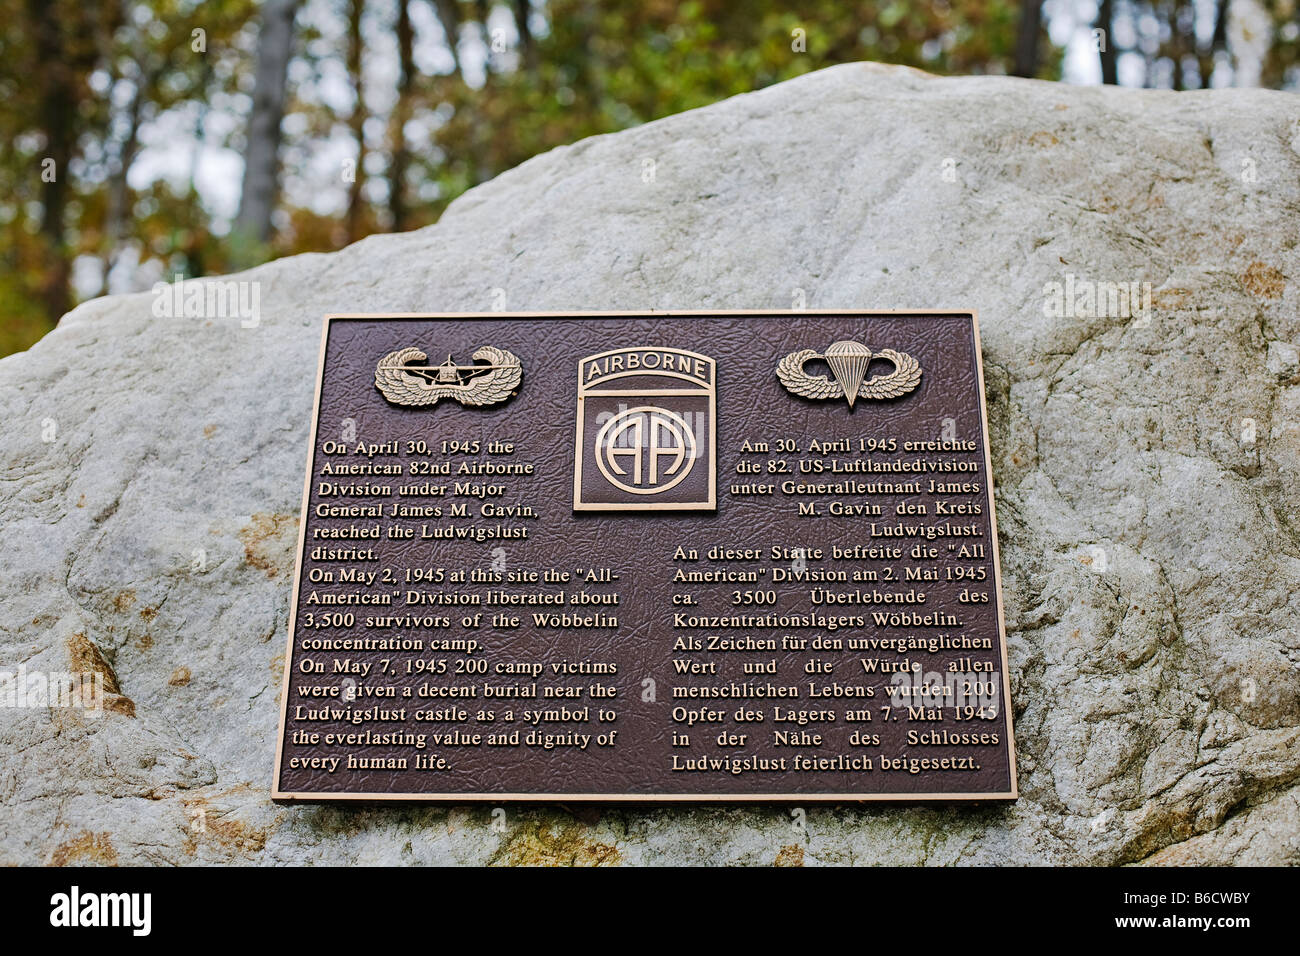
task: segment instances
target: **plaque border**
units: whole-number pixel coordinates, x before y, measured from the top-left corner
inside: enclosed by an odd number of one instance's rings
[[[559,311],[331,313],[323,317],[291,598],[271,796],[276,804],[352,802],[367,803],[593,803],[625,805],[810,803],[830,804],[1016,801],[1019,796],[1001,569],[981,338],[977,309],[731,309],[673,310],[648,309],[605,311]],[[548,319],[616,318],[633,316],[646,318],[691,316],[712,317],[755,316],[885,317],[914,316],[968,317],[971,322],[974,360],[977,377],[993,555],[1004,704],[1003,711],[1008,756],[1009,790],[998,792],[900,793],[858,794],[834,793],[684,793],[677,794],[452,792],[448,793],[398,792],[361,793],[284,791],[280,789],[288,700],[291,684],[297,610],[318,431],[323,377],[330,329],[332,321],[374,319],[416,321],[455,319],[468,321],[519,318]],[[714,398],[716,419],[717,370],[715,362]]]

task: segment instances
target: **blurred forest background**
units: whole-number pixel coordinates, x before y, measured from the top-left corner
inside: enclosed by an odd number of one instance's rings
[[[787,0],[156,0],[0,0],[0,137],[7,145],[0,168],[0,355],[27,348],[76,303],[102,294],[149,289],[156,281],[223,273],[291,253],[336,249],[374,232],[407,230],[433,223],[455,196],[538,153],[592,134],[615,131],[838,63],[873,59],[943,73],[1013,74],[1054,80],[1184,89],[1237,85],[1300,89],[1300,15],[1296,0]]]

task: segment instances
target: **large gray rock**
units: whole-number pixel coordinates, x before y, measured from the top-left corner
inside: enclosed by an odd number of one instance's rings
[[[35,672],[100,669],[113,693],[102,717],[51,708],[0,710],[0,862],[1057,863],[1275,863],[1300,861],[1300,367],[1300,98],[1273,92],[1156,93],[989,78],[941,79],[865,63],[839,67],[646,126],[552,151],[460,198],[434,228],[366,240],[336,254],[287,258],[244,274],[261,293],[261,320],[155,318],[151,294],[93,300],[30,351],[0,362],[1,667]],[[511,809],[496,827],[490,808],[279,808],[268,801],[291,575],[320,327],[325,312],[787,307],[978,308],[989,389],[1022,798],[1012,806],[811,808],[801,829],[787,807],[621,810]],[[1151,311],[1132,319],[1094,307],[1049,314],[1067,274],[1082,282],[1150,283]]]

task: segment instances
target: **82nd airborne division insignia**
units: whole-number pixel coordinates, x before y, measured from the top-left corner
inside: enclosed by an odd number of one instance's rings
[[[716,367],[712,358],[688,351],[663,347],[631,347],[588,356],[579,362],[574,492],[574,511],[716,510]]]

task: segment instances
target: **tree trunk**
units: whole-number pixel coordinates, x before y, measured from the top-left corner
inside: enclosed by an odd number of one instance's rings
[[[485,83],[490,78],[493,71],[493,55],[491,30],[488,23],[492,5],[486,0],[474,0],[474,9],[486,53],[483,64],[485,76]]]
[[[240,203],[234,230],[237,237],[245,241],[268,242],[272,235],[272,214],[278,197],[281,126],[286,104],[288,67],[292,53],[294,21],[299,0],[265,0],[256,59],[254,95],[245,154],[246,161]]]
[[[1216,55],[1227,50],[1227,9],[1229,0],[1217,0],[1215,7],[1215,25],[1210,44],[1208,48],[1198,54],[1198,68],[1201,75],[1201,87],[1209,89],[1216,62]]]
[[[193,144],[190,157],[188,195],[193,210],[201,210],[202,206],[197,187],[197,178],[200,158],[206,144],[206,120],[209,109],[206,92],[211,78],[210,61],[205,59],[199,87],[205,93],[199,101],[193,134]],[[206,219],[201,217],[202,226],[188,231],[189,235],[182,249],[186,259],[186,272],[190,277],[204,276],[207,271],[205,244],[209,233]]]
[[[1180,29],[1179,20],[1180,2],[1175,2],[1168,8],[1167,23],[1169,29],[1168,56],[1171,63],[1171,80],[1172,88],[1176,91],[1183,91],[1186,87],[1183,68],[1183,35]]]
[[[448,47],[453,60],[454,70],[454,75],[459,76],[461,72],[461,66],[458,48],[458,43],[461,23],[456,0],[434,0],[434,8],[445,35]]]
[[[409,209],[407,200],[406,177],[409,166],[409,154],[405,137],[405,127],[410,117],[411,99],[415,70],[413,58],[413,30],[409,15],[409,0],[398,0],[397,8],[398,14],[396,29],[399,58],[398,94],[391,121],[390,180],[389,207],[392,231],[399,232],[409,228]]]
[[[1040,36],[1042,23],[1042,0],[1022,0],[1021,13],[1016,44],[1013,74],[1022,77],[1035,77],[1038,71],[1039,61]]]
[[[127,178],[139,148],[139,129],[145,92],[143,75],[137,75],[130,103],[126,111],[126,136],[119,146],[118,153],[109,184],[102,244],[101,267],[102,271],[101,294],[109,293],[109,276],[117,261],[125,231],[125,223],[130,194]]]
[[[1114,0],[1102,0],[1094,27],[1103,31],[1102,43],[1099,53],[1103,84],[1118,85],[1117,60],[1117,51],[1114,45]]]
[[[538,67],[538,56],[535,42],[528,22],[531,11],[531,5],[530,0],[515,0],[514,7],[514,16],[525,67],[531,72],[535,73]]]
[[[354,105],[349,123],[356,145],[356,162],[353,179],[350,185],[346,221],[346,243],[353,243],[362,237],[364,208],[363,197],[365,178],[364,166],[366,155],[364,129],[367,113],[364,100],[363,64],[364,42],[361,29],[366,0],[349,0],[347,68],[353,80],[354,94]]]
[[[75,123],[79,98],[75,69],[65,48],[58,5],[47,0],[27,0],[27,14],[32,28],[34,47],[41,70],[35,80],[39,89],[39,115],[46,142],[40,169],[42,178],[40,232],[45,244],[43,274],[37,291],[51,323],[56,323],[71,307],[71,268],[65,224],[71,161],[76,143]]]

